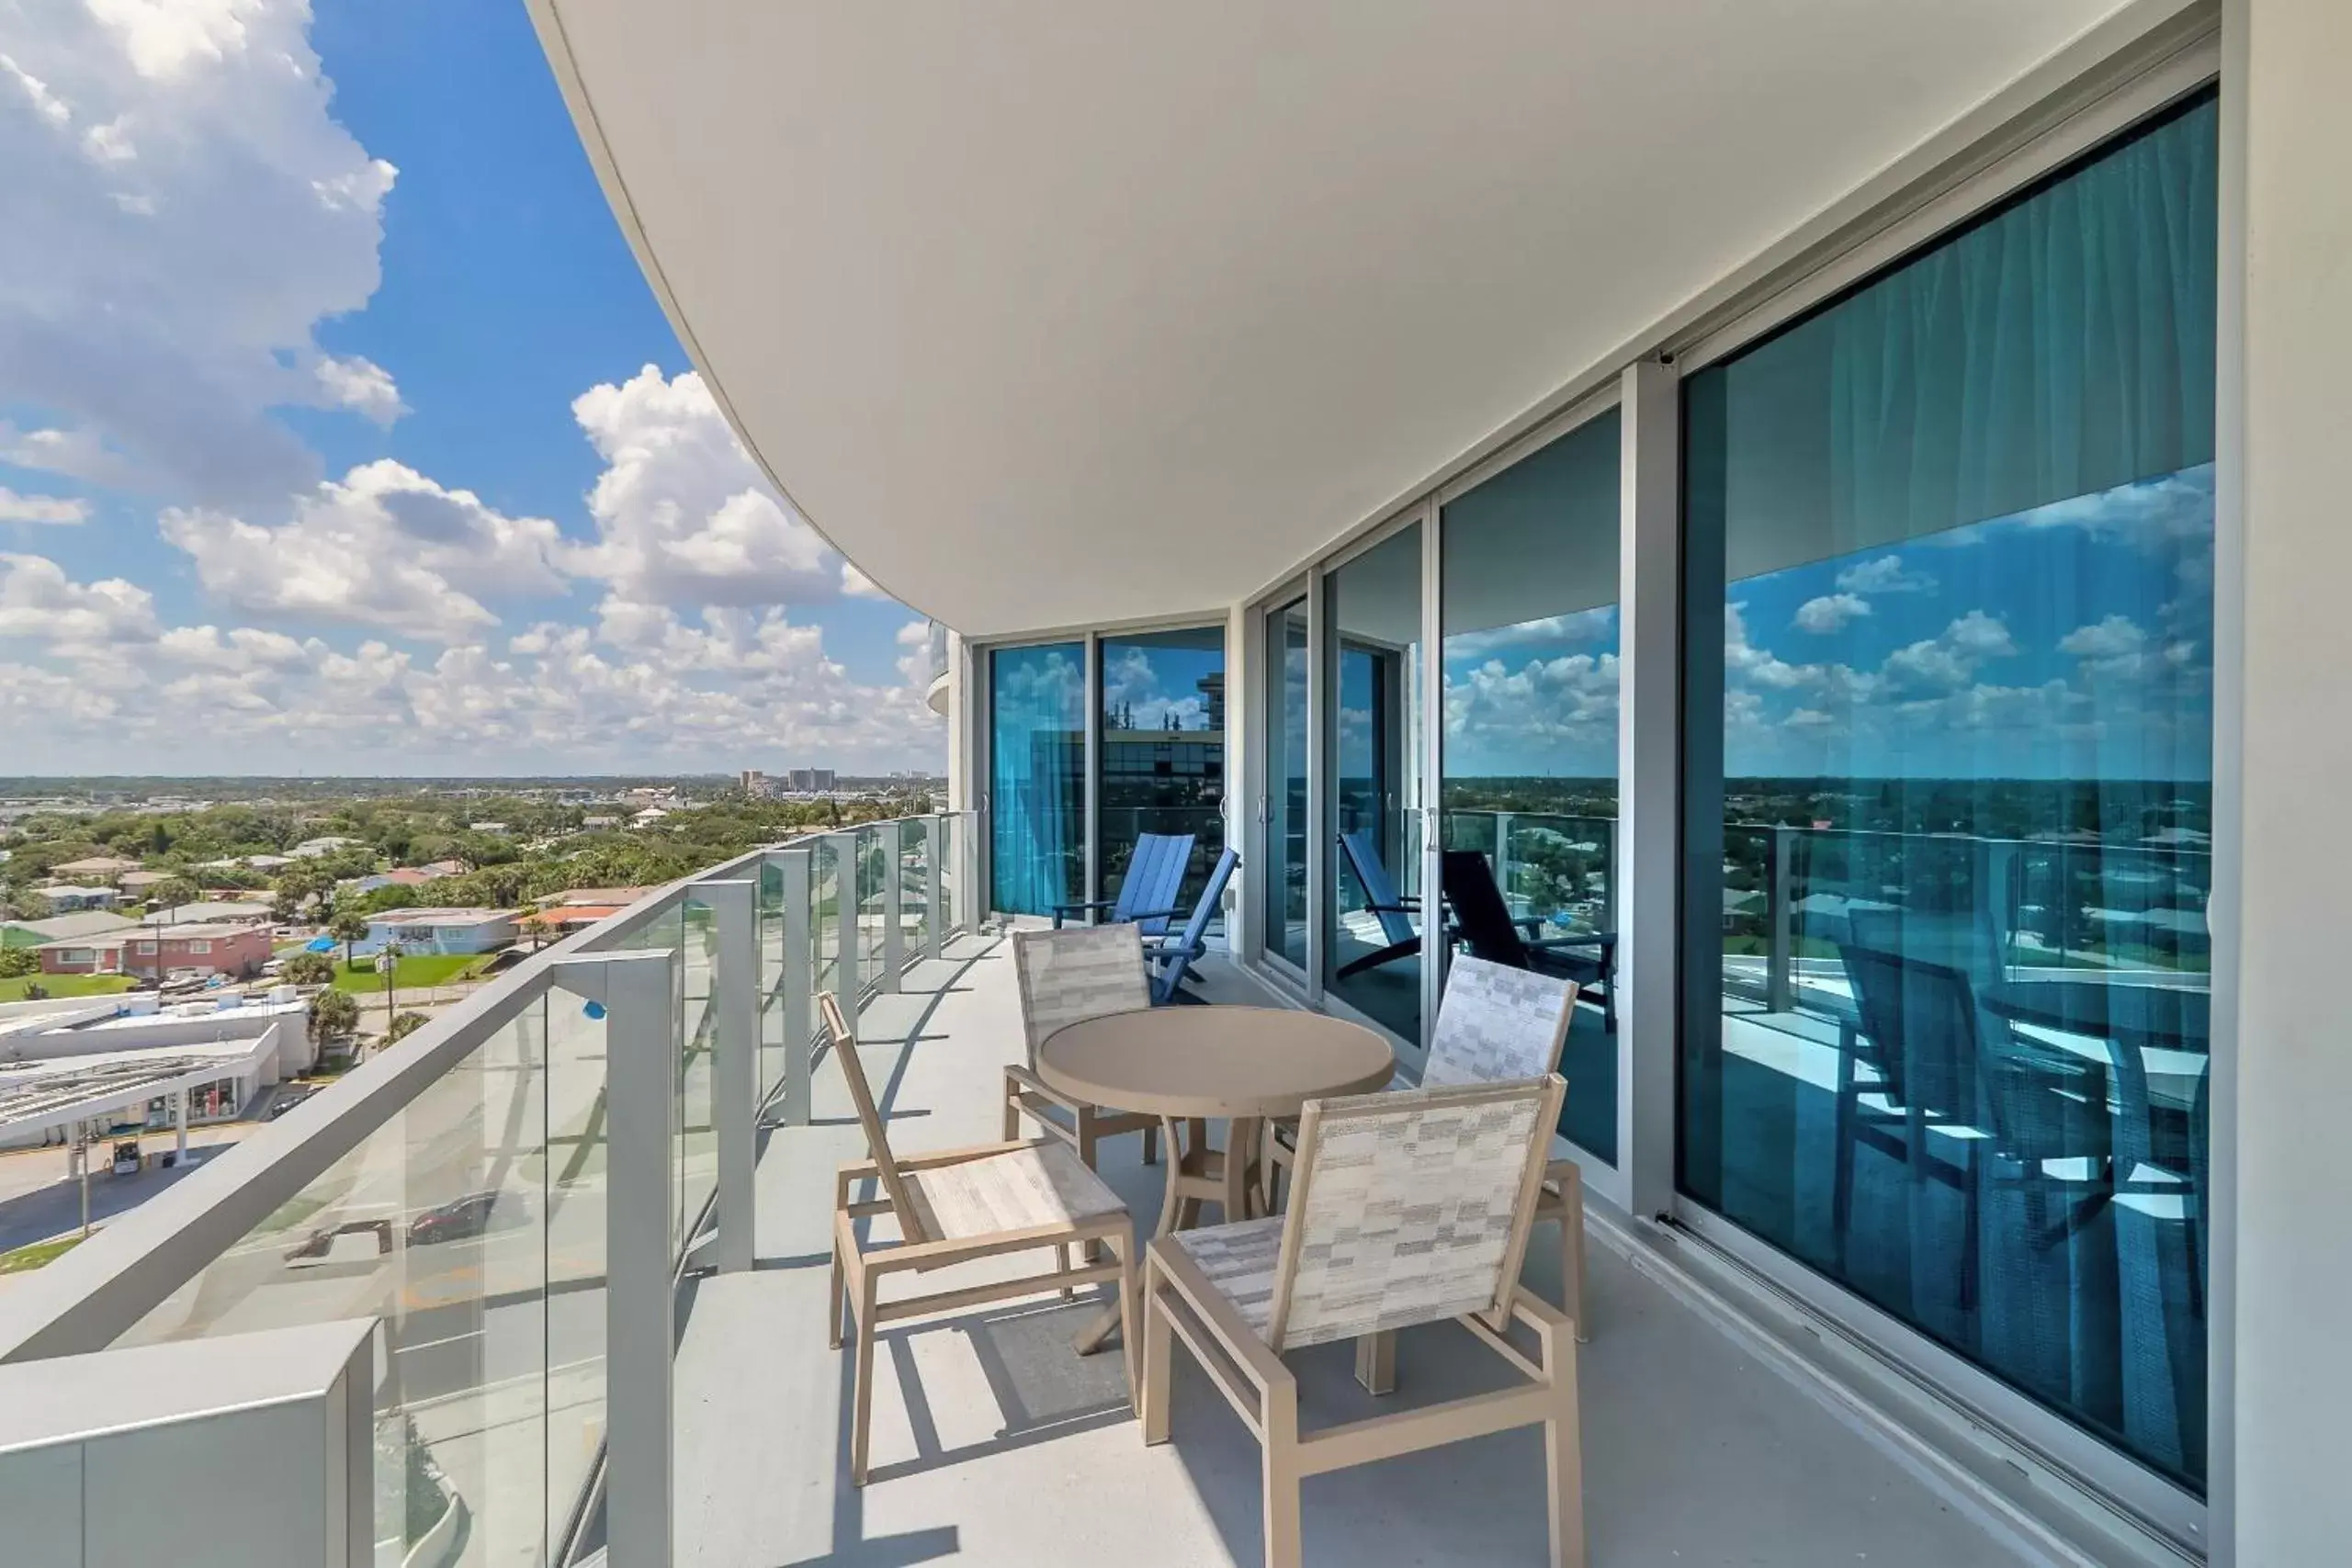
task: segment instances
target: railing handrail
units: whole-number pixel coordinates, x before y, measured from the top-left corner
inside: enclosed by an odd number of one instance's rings
[[[380,1052],[277,1122],[267,1122],[166,1190],[112,1221],[86,1241],[0,1296],[0,1363],[103,1348],[399,1113],[489,1038],[546,996],[558,960],[608,950],[685,897],[695,884],[729,878],[769,855],[836,833],[965,814],[943,811],[809,830],[683,876],[528,958],[410,1034],[397,1050]]]

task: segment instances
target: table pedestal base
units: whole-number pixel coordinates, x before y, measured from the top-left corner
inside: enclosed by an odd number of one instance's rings
[[[1168,1177],[1156,1237],[1199,1225],[1203,1202],[1216,1203],[1227,1223],[1261,1216],[1259,1171],[1262,1156],[1261,1118],[1233,1118],[1223,1150],[1208,1145],[1206,1119],[1161,1119],[1169,1152]],[[1118,1328],[1118,1313],[1114,1303],[1089,1324],[1074,1342],[1080,1354],[1090,1354],[1102,1348]]]

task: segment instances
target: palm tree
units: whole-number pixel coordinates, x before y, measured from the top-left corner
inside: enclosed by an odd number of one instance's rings
[[[327,934],[343,944],[345,952],[345,969],[349,970],[352,965],[356,942],[367,939],[370,925],[366,917],[355,911],[339,911],[333,916],[327,926]]]

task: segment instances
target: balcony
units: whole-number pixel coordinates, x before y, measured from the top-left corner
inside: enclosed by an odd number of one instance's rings
[[[1259,1562],[1257,1444],[1181,1357],[1172,1445],[1144,1447],[1116,1354],[1080,1357],[1069,1341],[1096,1305],[1050,1296],[893,1326],[883,1336],[869,1485],[848,1483],[846,1359],[825,1346],[831,1172],[865,1151],[842,1077],[808,1031],[817,990],[858,995],[860,1054],[902,1156],[997,1136],[999,1069],[1023,1049],[1009,949],[1001,932],[972,928],[973,819],[954,814],[838,831],[762,852],[660,893],[539,957],[0,1300],[7,1360],[212,1345],[237,1362],[355,1318],[380,1323],[384,1354],[363,1414],[372,1431],[373,1561],[426,1565],[658,1561],[646,1524],[667,1530],[672,1562],[718,1568],[804,1562],[1118,1561],[1190,1564]],[[1579,1357],[1592,1561],[1958,1563],[2038,1560],[2000,1508],[1956,1508],[1939,1472],[1838,1392],[1798,1320],[1697,1258],[1685,1267],[1603,1203],[1590,1216],[1589,1341]],[[1544,1561],[1542,1438],[1531,1428],[1339,1473],[1307,1487],[1306,1526],[1313,1561]],[[1492,1386],[1494,1364],[1447,1325],[1404,1336],[1396,1402],[1435,1401]],[[1368,1413],[1343,1346],[1295,1358],[1314,1422]],[[1105,1144],[1101,1169],[1136,1215],[1157,1213],[1162,1177],[1130,1137]],[[1203,987],[1212,1004],[1281,1000],[1261,981],[1213,955]],[[1557,1279],[1550,1231],[1533,1241],[1526,1279]]]

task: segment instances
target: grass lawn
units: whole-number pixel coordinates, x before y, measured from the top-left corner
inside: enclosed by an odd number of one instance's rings
[[[402,988],[446,985],[467,977],[469,972],[487,963],[489,955],[445,954],[413,954],[401,957],[394,980],[397,987]],[[356,994],[380,994],[384,988],[383,977],[375,971],[373,958],[361,958],[356,967],[346,967],[340,959],[335,960],[334,988]]]
[[[39,1269],[78,1245],[85,1238],[78,1235],[20,1247],[0,1255],[0,1275],[23,1272]]]
[[[117,994],[130,989],[133,982],[130,976],[108,975],[36,975],[0,981],[0,1002],[23,1001],[28,986],[38,984],[45,987],[51,997],[55,998]]]

